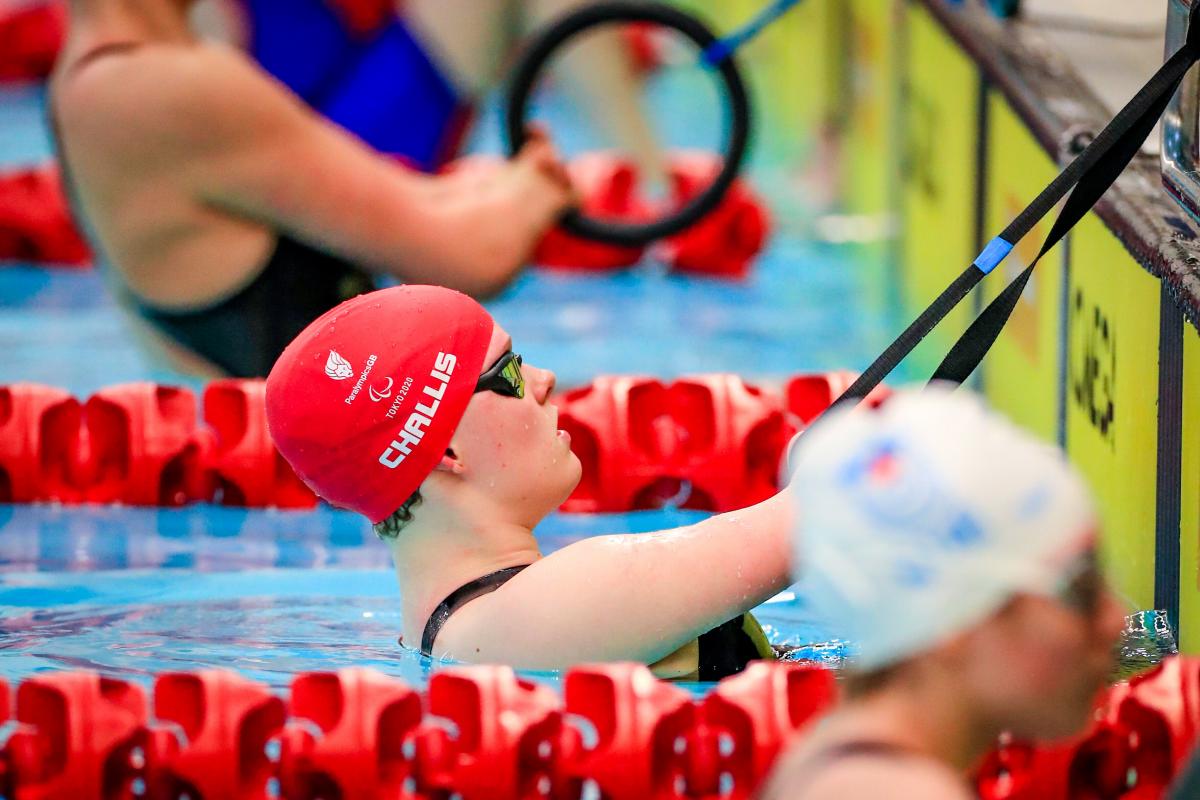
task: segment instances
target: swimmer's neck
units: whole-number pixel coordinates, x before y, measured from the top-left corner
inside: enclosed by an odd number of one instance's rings
[[[828,718],[824,733],[835,739],[885,741],[925,755],[962,773],[969,771],[995,743],[1003,731],[1003,726],[987,716],[971,703],[968,689],[958,683],[952,673],[936,669],[926,672],[918,671],[899,678],[887,687],[848,702]]]
[[[415,510],[412,522],[402,530],[390,546],[401,595],[405,644],[418,647],[423,626],[435,607],[451,593],[467,583],[501,569],[532,563],[541,557],[531,524],[501,518],[490,510],[481,508],[447,508],[445,504],[427,502]]]
[[[85,33],[89,39],[110,39],[116,41],[158,42],[194,42],[196,38],[189,27],[188,8],[192,3],[184,0],[69,0],[72,19],[72,33]]]

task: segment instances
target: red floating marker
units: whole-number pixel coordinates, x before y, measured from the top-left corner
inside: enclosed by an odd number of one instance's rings
[[[652,23],[630,23],[622,27],[622,34],[634,73],[643,76],[653,72],[662,65],[662,45],[659,39],[660,28]]]
[[[741,674],[722,680],[700,705],[698,717],[718,745],[705,750],[720,757],[710,768],[710,774],[729,774],[737,797],[749,797],[769,772],[779,752],[789,739],[817,715],[832,706],[837,701],[837,689],[832,672],[813,664],[754,661]]]
[[[779,457],[793,432],[778,401],[732,375],[712,375],[682,379],[668,386],[652,379],[629,377],[600,377],[587,387],[566,392],[558,402],[561,414],[559,424],[572,435],[572,448],[583,464],[583,479],[563,510],[585,513],[659,507],[673,500],[684,507],[724,512],[768,498],[777,488]]]
[[[0,9],[0,81],[17,81],[40,80],[46,78],[52,70],[65,37],[67,18],[65,3],[52,0],[48,2],[8,4]]]
[[[690,228],[665,240],[665,260],[674,270],[697,274],[736,278],[745,277],[752,261],[762,249],[769,234],[770,222],[764,202],[744,180],[736,180],[718,207]],[[687,151],[673,154],[668,165],[673,185],[673,201],[678,207],[689,201],[710,184],[720,170],[720,162],[715,154],[699,151]]]
[[[228,379],[210,383],[203,394],[204,418],[215,434],[215,445],[210,457],[210,467],[217,486],[217,500],[225,505],[255,507],[310,508],[316,505],[317,499],[310,489],[301,481],[275,448],[268,432],[264,403],[265,380]]]
[[[805,425],[810,424],[850,387],[858,377],[858,374],[850,371],[836,371],[827,373],[795,376],[785,386],[785,400],[788,412],[794,415]],[[883,385],[879,385],[868,394],[864,401],[871,406],[878,406],[890,396],[891,390]]]
[[[92,260],[91,252],[76,226],[71,214],[57,167],[51,164],[41,167],[0,174],[0,260],[43,263],[67,266],[88,266]],[[5,52],[0,41],[0,53]]]
[[[1033,743],[1006,738],[993,750],[986,755],[974,772],[974,781],[981,800],[1070,800],[1126,797],[1131,764],[1128,732],[1113,723],[1112,714],[1126,689],[1119,686],[1097,698],[1095,714],[1088,730],[1081,734],[1061,741]]]
[[[673,407],[685,433],[672,468],[692,483],[691,496],[683,505],[690,508],[704,508],[722,512],[738,509],[765,500],[778,490],[780,460],[784,447],[796,431],[789,424],[777,399],[733,375],[708,375],[678,380],[671,388]]]
[[[273,767],[265,750],[268,741],[279,733],[285,722],[285,704],[265,686],[224,670],[208,670],[194,673],[171,673],[158,676],[154,686],[154,708],[157,721],[174,723],[182,734],[161,725],[152,726],[144,744],[146,795],[151,798],[177,798],[184,793],[197,800],[266,800]]]
[[[474,666],[441,670],[431,675],[428,692],[429,713],[453,724],[449,742],[443,743],[439,728],[438,746],[445,746],[449,762],[436,771],[434,781],[417,774],[417,790],[450,790],[468,800],[517,800],[545,795],[554,784],[554,763],[562,731],[561,707],[556,693],[544,686],[518,679],[511,668],[504,666]],[[420,733],[414,740],[417,751],[428,749]]]
[[[1161,662],[1155,669],[1131,680],[1127,687],[1119,687],[1113,692],[1107,721],[1124,734],[1120,737],[1128,746],[1127,773],[1137,775],[1136,789],[1146,796],[1164,792],[1195,746],[1200,725],[1200,660],[1184,657],[1171,657]]]
[[[636,168],[632,163],[605,152],[594,152],[578,156],[568,164],[568,170],[574,187],[580,198],[580,210],[585,214],[605,221],[631,223],[646,221],[647,212],[639,198],[637,189],[638,177]],[[532,260],[539,265],[563,269],[598,270],[618,269],[637,264],[645,248],[619,247],[576,237],[557,227],[548,232],[536,248]]]
[[[567,673],[564,683],[565,713],[583,718],[592,729],[583,733],[584,746],[564,767],[565,771],[582,784],[592,784],[606,800],[680,797],[678,783],[684,779],[676,754],[693,719],[694,709],[689,693],[679,687],[656,680],[648,668],[640,664],[607,664],[573,669]]]
[[[142,382],[109,387],[94,394],[84,406],[85,434],[81,457],[87,476],[87,500],[103,503],[119,502],[134,505],[180,506],[192,501],[201,490],[200,445],[197,438],[195,397],[189,389]]]
[[[5,748],[13,800],[77,800],[81,798],[130,798],[136,774],[131,758],[146,720],[146,698],[138,686],[86,672],[64,672],[24,679],[17,691],[16,719],[23,726],[9,738]]]
[[[79,402],[65,391],[44,385],[22,383],[0,387],[0,503],[21,503],[52,500],[66,502],[77,501],[83,497],[76,466],[76,457],[80,435],[81,409]]]
[[[1078,738],[1064,743],[1035,746],[1027,743],[1006,741],[987,754],[975,772],[975,784],[981,800],[1067,800],[1070,796],[1068,789],[1072,764],[1075,760],[1081,743]]]
[[[402,753],[402,741],[421,722],[422,706],[419,694],[404,683],[371,669],[353,668],[331,673],[307,673],[296,677],[291,684],[290,716],[292,721],[283,733],[279,771],[282,794],[291,800],[312,800],[335,797],[345,800],[370,800],[381,797],[400,797],[404,782],[409,775],[409,765]]]

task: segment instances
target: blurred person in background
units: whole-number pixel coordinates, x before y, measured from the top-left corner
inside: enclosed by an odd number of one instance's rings
[[[781,759],[762,796],[768,800],[854,800],[883,797],[964,800],[973,796],[964,777],[1005,730],[1020,739],[1056,739],[1080,731],[1114,668],[1114,648],[1125,613],[1106,585],[1097,561],[1097,519],[1085,484],[1057,450],[1038,442],[988,410],[971,394],[939,388],[898,394],[876,411],[834,411],[801,436],[796,446],[791,490],[798,515],[794,531],[794,573],[834,632],[860,645],[860,656],[848,666],[844,702],[805,731],[792,750]]]
[[[561,15],[589,3],[583,0],[223,0],[222,22],[209,27],[221,28],[307,103],[381,152],[396,155],[420,170],[435,171],[460,152],[463,135],[481,100],[502,81],[525,33],[537,29]],[[662,156],[640,102],[640,86],[628,41],[619,25],[590,32],[565,50],[552,75],[568,82],[577,105],[615,146],[634,160],[644,176],[662,178]]]
[[[309,109],[301,100],[235,49],[200,40],[188,22],[193,0],[70,0],[70,31],[51,80],[50,112],[66,182],[99,259],[106,263],[117,292],[155,332],[153,337],[182,369],[208,375],[261,376],[303,326],[342,300],[371,288],[375,275],[449,286],[479,297],[494,294],[511,280],[535,245],[572,201],[569,181],[552,145],[536,134],[514,160],[481,165],[440,178],[407,170]]]

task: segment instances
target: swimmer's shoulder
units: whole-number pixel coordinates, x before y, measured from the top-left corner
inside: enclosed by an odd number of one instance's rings
[[[272,124],[271,120],[304,113],[301,102],[239,52],[224,45],[209,43],[182,44],[141,43],[81,62],[75,70],[69,63],[55,75],[52,89],[55,114],[62,128],[108,151],[136,150],[141,160],[153,155],[146,147],[163,149],[168,157],[178,151],[197,152],[209,146],[221,146],[231,136],[244,135],[249,127]]]
[[[878,800],[882,798],[921,798],[925,800],[975,800],[963,779],[946,766],[926,757],[901,751],[864,752],[830,761],[808,747],[802,746],[781,759],[761,796],[762,800]]]

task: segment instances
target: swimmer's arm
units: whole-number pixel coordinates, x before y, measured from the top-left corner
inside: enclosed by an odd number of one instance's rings
[[[122,153],[135,168],[171,171],[175,185],[182,184],[200,203],[267,225],[371,268],[414,282],[438,283],[479,295],[494,293],[510,280],[539,236],[558,214],[565,193],[531,191],[519,209],[498,202],[494,208],[470,196],[445,197],[443,181],[406,170],[313,112],[287,90],[240,55],[216,46],[190,47],[147,47],[134,58],[99,63],[79,75],[71,88],[80,110],[108,118],[110,152]],[[102,127],[94,117],[90,128]]]
[[[716,516],[695,525],[658,533],[596,537],[574,543],[538,561],[495,592],[467,605],[449,619],[438,639],[438,653],[469,661],[510,663],[517,667],[555,669],[586,661],[633,660],[651,664],[710,629],[767,600],[789,585],[790,498],[785,492],[748,509]]]

